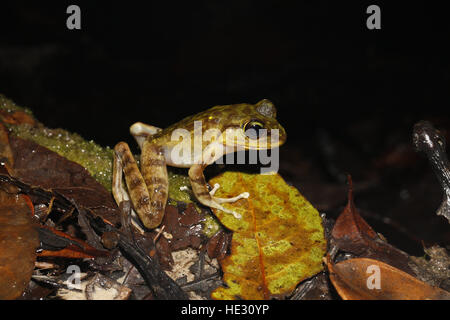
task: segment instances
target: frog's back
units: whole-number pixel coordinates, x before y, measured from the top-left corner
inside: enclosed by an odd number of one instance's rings
[[[284,138],[285,134],[283,129],[276,120],[276,109],[270,101],[263,100],[254,105],[245,103],[229,105],[219,105],[185,118],[178,122],[164,129],[150,138],[152,141],[162,145],[170,146],[178,143],[178,140],[172,141],[172,136],[175,130],[185,130],[191,134],[192,138],[194,137],[194,130],[201,126],[202,133],[211,129],[218,130],[224,133],[228,128],[240,130],[244,124],[255,118],[265,124],[265,128],[270,129],[280,129]]]
[[[157,141],[165,140],[165,142],[170,141],[173,132],[178,129],[184,129],[193,134],[195,128],[196,122],[201,121],[197,125],[201,124],[202,128],[202,133],[209,129],[219,129],[221,132],[225,130],[233,124],[236,123],[235,119],[240,118],[241,114],[245,114],[245,109],[251,108],[251,105],[243,104],[237,104],[235,105],[222,105],[216,106],[196,114],[187,117],[173,124],[154,135],[150,138],[154,141],[159,140]],[[240,126],[240,121],[236,124]]]

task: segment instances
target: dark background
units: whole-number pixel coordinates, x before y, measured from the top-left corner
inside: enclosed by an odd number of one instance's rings
[[[449,244],[448,221],[433,214],[441,201],[442,191],[425,158],[415,154],[411,147],[412,124],[421,119],[431,120],[445,135],[450,127],[447,111],[449,105],[450,57],[446,49],[450,34],[444,7],[437,2],[359,2],[351,5],[345,1],[205,1],[149,1],[145,6],[140,2],[61,2],[50,5],[42,2],[4,1],[0,4],[0,91],[20,105],[31,108],[38,119],[50,127],[62,127],[104,145],[113,146],[122,139],[135,146],[127,128],[133,123],[139,121],[163,127],[214,105],[248,102],[255,103],[263,98],[271,99],[278,108],[278,117],[288,133],[288,143],[281,148],[281,174],[299,189],[319,209],[336,218],[346,200],[346,173],[352,174],[355,184],[356,202],[364,217],[392,242],[410,253],[420,253],[421,242]],[[366,29],[366,8],[370,3],[381,6],[382,30]],[[82,30],[66,29],[66,7],[74,3],[81,7]]]

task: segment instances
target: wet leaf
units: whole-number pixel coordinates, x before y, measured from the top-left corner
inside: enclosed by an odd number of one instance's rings
[[[220,287],[213,292],[212,297],[216,299],[268,299],[274,297],[282,297],[291,293],[298,283],[322,270],[322,258],[326,249],[326,243],[319,213],[294,187],[290,186],[278,175],[268,175],[250,174],[235,172],[227,172],[209,181],[211,185],[219,183],[220,187],[216,194],[217,197],[231,197],[245,191],[250,192],[250,197],[225,206],[238,212],[243,216],[239,219],[232,215],[219,210],[214,210],[215,214],[226,227],[234,231],[231,246],[231,254],[222,260],[221,264],[224,275],[223,279],[229,288]]]
[[[329,260],[328,267],[330,274],[330,278],[337,291],[342,298],[346,300],[416,300],[450,300],[450,293],[441,289],[429,285],[396,268],[377,260],[365,258],[356,258],[343,261],[333,265]]]
[[[27,184],[40,187],[61,195],[67,199],[74,202],[81,207],[91,210],[94,214],[99,216],[114,224],[120,222],[118,208],[113,199],[111,194],[98,182],[91,176],[87,170],[80,165],[61,156],[54,152],[31,141],[11,136],[10,141],[14,159],[14,177]]]
[[[0,299],[14,299],[20,296],[29,283],[34,267],[36,256],[35,252],[39,245],[37,227],[33,222],[31,216],[32,212],[26,200],[24,195],[9,194],[0,189]]]
[[[382,261],[394,266],[414,276],[414,273],[408,264],[409,262],[409,256],[404,252],[394,247],[382,239],[361,216],[355,206],[353,196],[352,180],[349,175],[349,180],[348,203],[336,221],[331,234],[334,242],[341,250],[357,255],[359,257],[367,257]]]

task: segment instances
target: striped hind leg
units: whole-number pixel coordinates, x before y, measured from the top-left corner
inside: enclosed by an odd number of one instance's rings
[[[143,168],[143,174],[141,174],[128,145],[124,142],[119,142],[114,149],[115,152],[113,182],[113,194],[117,204],[121,201],[126,200],[128,196],[123,187],[121,182],[123,170],[129,196],[134,208],[145,227],[150,229],[155,228],[160,224],[164,215],[165,206],[167,199],[168,180],[164,157],[158,149],[150,144],[144,143],[143,150],[141,157],[141,168]],[[154,168],[154,163],[163,164],[163,167]],[[153,168],[146,168],[150,166]],[[164,184],[164,177],[166,178]]]

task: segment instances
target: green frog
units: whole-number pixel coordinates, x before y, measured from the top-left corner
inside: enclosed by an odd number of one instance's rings
[[[131,199],[135,211],[146,228],[152,229],[159,226],[164,215],[168,194],[168,179],[167,166],[189,168],[188,173],[193,193],[198,201],[203,205],[233,214],[236,218],[240,218],[239,214],[224,208],[221,203],[236,201],[251,196],[246,192],[231,198],[220,198],[213,196],[220,186],[216,185],[209,191],[203,172],[206,167],[226,155],[241,150],[256,150],[276,148],[282,145],[286,140],[286,132],[276,119],[276,108],[269,100],[265,99],[255,104],[241,104],[216,106],[195,115],[188,117],[165,129],[160,128],[138,122],[130,126],[130,131],[136,140],[141,150],[140,170],[126,142],[119,142],[114,149],[115,153],[113,171],[113,194],[117,203]],[[128,191],[124,188],[122,181],[122,172],[125,176],[125,180]]]

